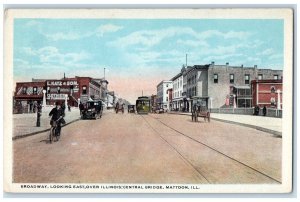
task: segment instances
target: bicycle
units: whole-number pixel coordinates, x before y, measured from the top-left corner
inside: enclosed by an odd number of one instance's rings
[[[49,138],[51,145],[52,143],[52,142],[54,139],[55,137],[56,141],[59,141],[60,136],[60,132],[62,131],[58,131],[58,126],[57,128],[58,123],[63,117],[61,116],[58,120],[54,121],[53,121],[50,131]]]

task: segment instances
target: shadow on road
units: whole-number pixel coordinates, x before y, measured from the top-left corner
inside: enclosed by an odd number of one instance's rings
[[[44,139],[46,140],[42,140],[39,142],[45,142],[47,144],[51,144],[49,139]]]

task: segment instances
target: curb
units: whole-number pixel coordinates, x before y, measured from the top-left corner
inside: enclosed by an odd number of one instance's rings
[[[39,131],[34,132],[22,135],[19,135],[12,138],[13,141],[19,139],[35,135],[41,133],[45,132],[50,131],[50,128],[46,129]],[[76,119],[67,123],[66,124],[62,126],[62,128],[68,125],[78,121],[82,119],[79,118],[77,119]]]
[[[280,132],[269,129],[258,126],[253,125],[249,124],[241,123],[227,120],[216,118],[211,117],[212,120],[220,121],[221,122],[233,124],[242,126],[251,128],[264,132],[272,134],[276,137],[282,138],[282,132]],[[170,113],[168,114],[183,115],[190,116],[190,114],[178,113],[179,114],[175,113]]]

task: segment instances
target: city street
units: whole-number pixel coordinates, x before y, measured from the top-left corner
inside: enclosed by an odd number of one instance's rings
[[[213,120],[209,123],[200,118],[198,123],[192,122],[191,116],[168,114],[156,114],[142,115],[123,113],[115,114],[114,111],[105,111],[101,119],[93,120],[81,120],[62,128],[62,136],[59,141],[49,144],[48,139],[48,132],[42,133],[13,141],[14,156],[13,173],[13,181],[17,183],[155,183],[187,183],[214,184],[247,183],[252,184],[281,183],[282,139],[276,137],[271,134],[245,127]]]

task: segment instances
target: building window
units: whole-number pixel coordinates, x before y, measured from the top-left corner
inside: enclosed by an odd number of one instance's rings
[[[263,79],[263,75],[262,74],[258,74],[258,80],[262,80]]]
[[[168,102],[168,97],[166,97],[166,101]]]
[[[250,82],[250,75],[249,74],[245,74],[245,84],[249,84]]]
[[[57,93],[60,94],[60,87],[57,87]]]
[[[50,87],[48,85],[47,89],[47,93],[50,93]]]
[[[27,87],[23,87],[23,91],[22,92],[23,94],[27,94]]]
[[[166,87],[168,87],[168,84],[166,84]]]
[[[37,87],[33,87],[33,94],[36,95],[37,95]]]
[[[276,91],[276,90],[275,86],[271,86],[270,90],[271,88],[271,93],[275,93]]]
[[[214,74],[214,83],[218,83],[218,74]]]
[[[82,94],[87,94],[87,88],[88,87],[84,86],[82,88]]]
[[[278,78],[278,75],[274,75],[274,80],[278,80],[279,76]]]
[[[230,74],[230,83],[233,84],[234,82],[234,74]]]

